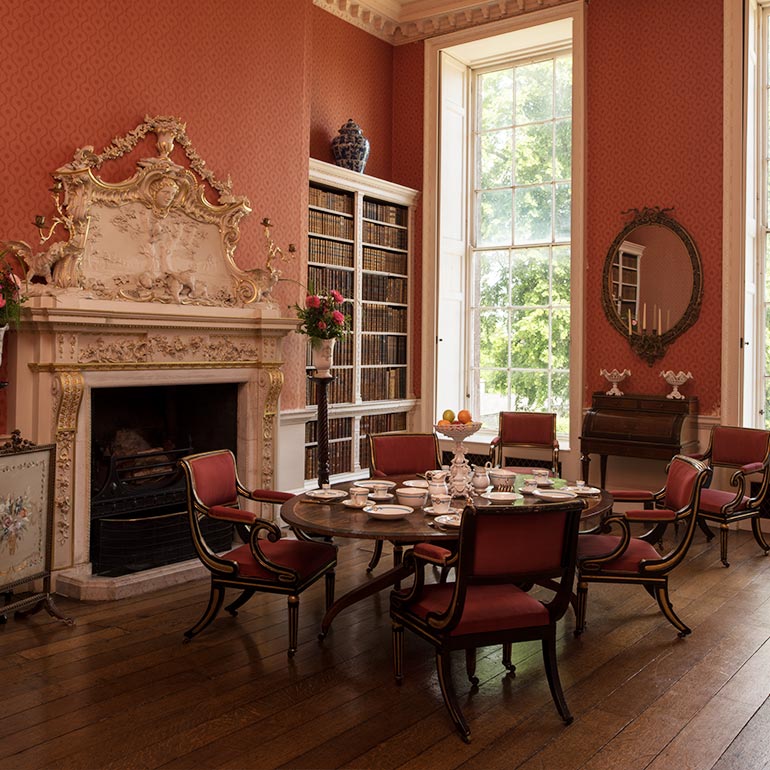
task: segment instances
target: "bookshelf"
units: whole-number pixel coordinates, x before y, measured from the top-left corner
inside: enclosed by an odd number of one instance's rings
[[[627,318],[638,319],[639,313],[639,292],[641,260],[645,247],[625,240],[621,245],[613,262],[610,279],[611,283],[611,295],[617,311],[621,319],[625,323]]]
[[[353,473],[369,467],[367,433],[408,429],[409,412],[416,406],[412,392],[410,362],[411,315],[410,310],[414,207],[420,194],[415,190],[311,159],[309,178],[307,263],[308,286],[321,293],[336,288],[345,298],[343,312],[348,316],[351,333],[337,343],[334,359],[335,380],[328,388],[329,418],[329,462],[332,476]],[[316,478],[318,470],[316,420],[310,417],[305,426],[305,480]],[[307,379],[306,402],[309,408],[317,404],[315,384]],[[311,371],[309,349],[306,370]]]

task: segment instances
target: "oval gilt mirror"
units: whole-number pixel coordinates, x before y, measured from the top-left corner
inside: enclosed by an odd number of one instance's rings
[[[615,238],[606,257],[603,274],[602,300],[605,313],[613,326],[628,339],[633,350],[650,365],[665,354],[666,348],[698,319],[702,298],[702,272],[700,259],[696,246],[687,231],[667,213],[672,209],[655,208],[633,209],[634,217]]]

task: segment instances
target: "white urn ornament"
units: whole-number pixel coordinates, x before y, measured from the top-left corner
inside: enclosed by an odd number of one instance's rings
[[[618,383],[631,376],[631,371],[627,369],[620,371],[616,368],[611,370],[603,369],[600,370],[600,375],[605,377],[606,380],[612,384],[612,388],[605,395],[622,396],[623,392],[618,387]]]
[[[327,379],[333,376],[331,372],[333,365],[333,356],[336,338],[324,339],[314,338],[311,342],[311,348],[312,364],[315,369],[313,376],[319,379]]]
[[[680,371],[676,373],[672,370],[661,371],[660,376],[664,378],[665,382],[673,388],[671,393],[667,394],[667,399],[685,399],[686,397],[679,391],[679,387],[683,385],[692,378],[691,372],[686,372]]]

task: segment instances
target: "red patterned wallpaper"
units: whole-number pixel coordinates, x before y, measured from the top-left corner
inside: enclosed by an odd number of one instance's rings
[[[333,164],[331,142],[338,134],[338,130],[350,117],[360,126],[364,135],[370,142],[370,154],[365,170],[367,175],[391,180],[393,100],[393,47],[377,38],[313,5],[312,15],[313,41],[310,70],[311,88],[310,156]]]
[[[4,179],[0,196],[0,239],[21,239],[37,245],[37,232],[31,223],[36,213],[52,215],[49,173],[70,160],[76,148],[90,143],[100,150],[115,136],[131,130],[147,115],[175,115],[185,120],[192,143],[217,177],[231,175],[235,192],[249,196],[254,213],[243,222],[238,258],[245,267],[264,263],[265,251],[259,220],[268,214],[274,222],[273,235],[280,244],[302,243],[306,222],[305,205],[310,114],[309,83],[304,53],[310,47],[311,7],[307,0],[260,0],[258,7],[250,0],[197,0],[193,3],[183,0],[136,0],[129,4],[84,0],[59,2],[0,0],[0,15],[3,20],[3,76],[0,80],[0,101],[4,111],[0,127],[0,173]],[[283,307],[297,299],[297,288],[287,283],[278,287],[276,297]],[[0,431],[5,427],[5,395],[0,391]],[[284,275],[297,278],[300,260],[285,268]],[[303,361],[293,359],[288,368],[301,371]],[[286,393],[285,406],[291,406],[292,394]]]
[[[622,386],[627,392],[657,394],[669,392],[659,375],[661,370],[692,370],[693,378],[682,391],[698,397],[701,414],[720,415],[722,179],[722,124],[723,16],[721,0],[699,4],[697,24],[693,24],[692,3],[687,0],[647,0],[643,3],[593,0],[587,8],[587,211],[585,369],[584,405],[589,404],[592,391],[608,388],[598,371],[602,368],[629,368],[633,374]],[[632,353],[627,342],[605,319],[601,304],[602,265],[611,242],[627,221],[620,212],[645,206],[675,207],[672,215],[688,230],[700,251],[704,272],[704,297],[699,321],[668,349],[666,356],[651,367]]]

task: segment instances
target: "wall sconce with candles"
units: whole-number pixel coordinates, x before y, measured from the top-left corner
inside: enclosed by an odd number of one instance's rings
[[[631,348],[650,366],[665,354],[667,347],[698,320],[702,298],[702,271],[699,253],[689,233],[669,215],[671,208],[647,207],[623,212],[634,216],[612,243],[605,260],[602,288],[602,302],[607,319],[619,332],[628,338]]]

